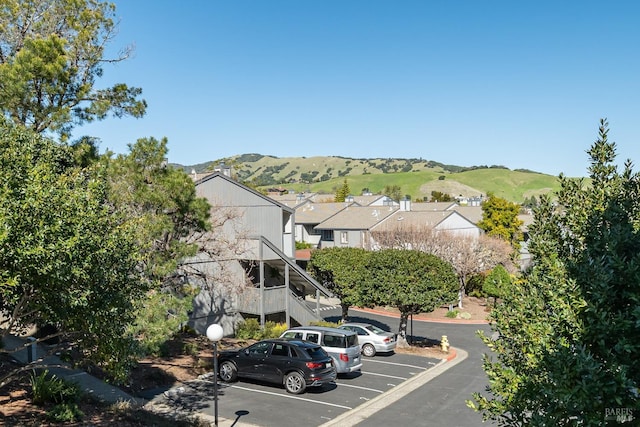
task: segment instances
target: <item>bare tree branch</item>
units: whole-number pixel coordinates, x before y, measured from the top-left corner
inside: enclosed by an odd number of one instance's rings
[[[439,231],[427,226],[419,226],[411,225],[400,225],[392,229],[375,231],[371,233],[372,240],[371,244],[374,249],[392,248],[397,249],[412,249],[435,255],[452,264],[458,276],[460,283],[460,288],[458,305],[462,309],[462,299],[465,295],[467,282],[470,277],[479,273],[490,270],[497,265],[502,265],[509,271],[516,271],[511,258],[512,249],[509,244],[499,239],[483,235],[479,237],[463,236],[444,231]]]

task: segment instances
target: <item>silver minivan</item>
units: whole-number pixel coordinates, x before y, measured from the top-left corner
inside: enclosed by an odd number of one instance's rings
[[[280,336],[283,338],[306,340],[320,345],[333,359],[338,374],[360,371],[362,366],[361,351],[357,334],[351,331],[328,327],[314,326],[301,326],[288,329]]]

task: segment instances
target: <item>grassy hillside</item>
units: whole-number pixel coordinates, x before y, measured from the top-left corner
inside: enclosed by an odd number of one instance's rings
[[[529,171],[514,171],[498,166],[464,167],[439,163],[422,159],[357,159],[338,157],[280,158],[255,154],[247,154],[191,166],[179,166],[190,172],[194,170],[199,173],[212,170],[214,166],[223,162],[232,166],[236,179],[259,188],[279,187],[298,192],[303,191],[333,193],[346,180],[353,194],[360,194],[365,187],[373,193],[381,193],[387,185],[399,185],[403,194],[410,195],[413,200],[431,197],[431,191],[438,191],[456,196],[471,196],[484,195],[491,192],[510,201],[521,202],[526,198],[559,189],[557,177]]]
[[[557,177],[533,172],[514,171],[503,169],[479,169],[471,171],[453,174],[446,177],[446,180],[451,180],[466,185],[481,189],[486,193],[491,192],[502,198],[521,203],[524,199],[558,190],[560,188]]]

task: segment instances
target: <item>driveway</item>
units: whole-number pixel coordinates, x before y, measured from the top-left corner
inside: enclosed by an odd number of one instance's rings
[[[475,427],[482,423],[482,417],[467,407],[465,402],[477,391],[483,391],[487,381],[481,366],[481,357],[486,348],[475,334],[478,329],[489,331],[488,325],[443,324],[413,320],[413,336],[437,339],[446,334],[452,346],[460,350],[467,357],[439,365],[440,360],[402,354],[364,358],[362,373],[339,378],[334,385],[316,390],[312,389],[300,396],[290,395],[277,386],[243,381],[231,384],[221,384],[218,408],[220,426],[277,426],[282,427],[335,425],[346,426],[350,425],[420,427],[427,425],[444,425],[458,427]],[[209,377],[185,385],[158,399],[155,403],[169,413],[196,414],[212,422],[214,414],[213,383]],[[393,331],[397,331],[398,319],[369,312],[350,310],[351,320],[373,323]],[[338,309],[323,311],[325,318],[331,320],[340,314]]]
[[[413,320],[413,330],[415,336],[437,339],[446,334],[451,345],[456,348],[464,349],[468,355],[466,359],[455,366],[439,375],[429,382],[384,410],[371,415],[366,421],[366,426],[379,426],[400,425],[404,427],[420,427],[432,425],[442,425],[460,427],[475,427],[479,425],[496,426],[496,423],[488,422],[483,424],[481,415],[468,408],[466,404],[474,392],[483,392],[488,383],[486,376],[482,368],[482,354],[489,351],[476,335],[477,330],[482,330],[486,333],[490,330],[488,325],[476,325],[426,322]],[[364,311],[350,310],[351,320],[366,319],[386,322],[393,330],[397,330],[398,321]]]
[[[405,384],[419,379],[436,368],[445,365],[441,360],[412,355],[394,354],[386,356],[379,356],[364,359],[361,372],[339,376],[335,383],[321,388],[309,388],[303,395],[293,395],[288,393],[281,387],[254,381],[243,380],[228,384],[220,383],[218,404],[219,418],[225,420],[220,425],[251,425],[289,427],[300,426],[319,426],[353,410],[357,411],[364,403],[380,401],[380,397],[389,396],[389,390],[401,390]],[[203,413],[209,420],[214,414],[214,385],[212,376],[197,381],[193,381],[173,390],[165,396],[154,399],[155,405],[165,405],[168,411],[178,413]]]

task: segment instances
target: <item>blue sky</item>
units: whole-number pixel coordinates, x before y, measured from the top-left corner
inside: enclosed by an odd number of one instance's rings
[[[597,137],[599,118],[607,117],[610,124],[609,138],[617,143],[620,165],[627,158],[640,161],[640,1],[548,1],[308,0],[190,0],[182,2],[154,0],[115,0],[121,28],[111,47],[114,51],[134,43],[135,55],[125,62],[105,66],[100,85],[122,82],[142,88],[149,107],[143,119],[110,119],[75,130],[75,136],[92,135],[101,138],[100,149],[126,154],[128,145],[143,137],[169,138],[169,162],[191,165],[238,154],[257,153],[281,157],[339,156],[361,158],[421,158],[459,166],[492,165],[529,169],[554,175],[586,176],[589,163],[586,151]]]

